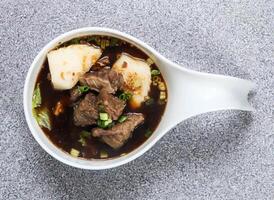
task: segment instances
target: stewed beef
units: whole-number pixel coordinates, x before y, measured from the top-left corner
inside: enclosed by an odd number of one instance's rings
[[[101,110],[108,113],[111,119],[113,120],[117,120],[122,113],[125,107],[126,106],[125,101],[121,100],[120,99],[116,97],[111,94],[110,94],[105,90],[101,90],[98,96],[98,105],[99,105]]]
[[[82,94],[77,87],[76,85],[75,87],[70,90],[70,98],[71,102],[74,102],[79,99],[79,98]]]
[[[80,101],[80,103],[74,106],[74,124],[78,126],[84,126],[96,124],[96,120],[98,117],[98,103],[97,98],[94,94],[90,93],[88,93],[83,100]]]
[[[103,89],[107,91],[109,93],[115,93],[118,89],[122,87],[123,83],[123,76],[112,70],[108,68],[105,68],[98,71],[93,71],[89,73],[84,74],[80,79],[80,83],[83,85],[88,85],[92,91],[93,90],[94,90],[98,92]]]
[[[92,71],[96,71],[100,70],[105,67],[109,66],[110,64],[109,56],[105,56],[103,57],[96,61],[96,62],[91,68]]]
[[[94,128],[92,131],[92,135],[95,137],[101,137],[101,138],[104,142],[110,146],[115,149],[120,148],[129,138],[134,129],[144,121],[144,117],[143,114],[139,113],[131,113],[126,115],[127,119],[123,122],[115,125],[111,128],[107,130],[106,130],[99,128]]]

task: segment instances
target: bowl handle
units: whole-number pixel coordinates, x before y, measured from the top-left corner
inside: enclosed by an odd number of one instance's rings
[[[240,110],[250,111],[254,110],[248,101],[248,94],[256,85],[250,81],[228,76],[218,75],[198,72],[181,67],[173,63],[173,67],[169,66],[164,68],[166,75],[165,79],[167,79],[168,91],[168,112],[167,114],[169,119],[173,119],[173,126],[185,119],[196,115],[212,111],[233,109]]]

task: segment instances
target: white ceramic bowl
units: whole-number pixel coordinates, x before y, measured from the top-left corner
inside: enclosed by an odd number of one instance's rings
[[[195,115],[206,112],[223,109],[233,109],[252,110],[247,101],[247,95],[249,91],[254,86],[251,82],[231,77],[201,73],[185,69],[170,61],[165,58],[143,42],[133,37],[121,32],[111,29],[95,27],[88,27],[71,31],[61,35],[50,42],[41,50],[34,60],[28,72],[25,83],[24,90],[24,108],[26,120],[33,136],[43,149],[59,161],[71,166],[83,169],[90,169],[94,170],[112,168],[126,163],[140,156],[155,144],[165,133],[182,120]],[[131,43],[139,48],[149,55],[160,69],[167,84],[168,97],[166,110],[158,127],[151,137],[136,149],[124,156],[102,160],[98,159],[85,159],[73,157],[59,148],[55,146],[43,132],[32,115],[32,96],[38,74],[46,58],[47,53],[58,45],[73,38],[86,35],[103,35],[116,37]]]

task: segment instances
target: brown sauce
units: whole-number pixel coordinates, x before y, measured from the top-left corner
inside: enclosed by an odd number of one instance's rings
[[[42,128],[44,132],[54,144],[63,150],[69,153],[72,148],[77,149],[80,153],[79,157],[88,158],[93,158],[100,159],[100,151],[106,151],[108,154],[108,158],[120,156],[122,154],[131,152],[145,142],[148,138],[146,134],[148,130],[154,131],[157,127],[165,110],[166,103],[158,103],[160,92],[157,86],[151,85],[149,96],[155,100],[154,104],[148,105],[144,103],[137,109],[133,109],[128,106],[125,107],[124,113],[136,112],[137,113],[143,113],[145,117],[144,123],[136,128],[133,133],[131,138],[120,149],[115,150],[106,144],[100,141],[100,139],[92,137],[87,141],[87,145],[83,146],[78,141],[80,136],[80,132],[84,130],[89,131],[96,126],[80,127],[75,126],[73,122],[73,108],[70,104],[69,95],[69,90],[55,90],[52,85],[50,80],[48,80],[49,68],[47,60],[46,60],[43,65],[37,79],[36,83],[40,83],[40,87],[42,99],[42,103],[41,108],[46,107],[50,112],[50,118],[52,129],[50,130]],[[123,41],[119,41],[119,46],[107,47],[103,52],[102,56],[109,56],[110,60],[110,65],[111,67],[119,55],[124,52],[136,57],[146,60],[149,57],[143,52],[137,48]],[[62,101],[62,103],[66,105],[63,113],[56,117],[56,116],[52,114],[55,106],[58,101]],[[84,43],[90,37],[82,37],[79,43]],[[66,46],[72,43],[70,41],[60,45],[61,46]],[[158,69],[154,63],[150,68]],[[96,44],[94,40],[89,44]],[[158,76],[164,81],[162,75]]]

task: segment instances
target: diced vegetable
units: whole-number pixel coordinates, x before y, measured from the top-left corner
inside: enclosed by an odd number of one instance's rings
[[[70,154],[74,157],[78,157],[80,153],[79,151],[73,148],[72,148],[70,152]]]
[[[100,152],[100,158],[107,158],[108,157],[108,153],[106,151],[102,150]]]
[[[166,99],[166,92],[162,91],[161,90],[159,99],[161,100]]]
[[[152,76],[156,76],[160,74],[160,71],[156,69],[152,69],[154,70],[151,70],[151,74]]]
[[[107,118],[109,118],[107,113],[99,113],[99,117],[101,121],[102,120],[105,121],[109,119]]]
[[[130,100],[132,96],[132,94],[128,92],[123,92],[123,93],[119,95],[119,99],[126,101]]]
[[[154,104],[154,99],[152,98],[150,98],[146,100],[145,103],[147,106],[150,105]]]
[[[51,130],[51,124],[49,116],[49,113],[47,109],[42,109],[44,110],[40,110],[39,112],[34,111],[34,113],[36,120],[39,125],[39,126],[44,127],[50,130]]]
[[[153,132],[151,130],[147,130],[145,134],[146,139],[147,138],[151,136]]]
[[[91,89],[87,86],[78,86],[77,88],[80,93],[82,94],[89,91]]]
[[[40,107],[42,102],[40,87],[40,86],[39,82],[36,86],[36,87],[33,93],[32,102],[32,107],[35,108]]]
[[[127,118],[128,117],[123,115],[119,117],[118,122],[120,123],[124,122]]]

